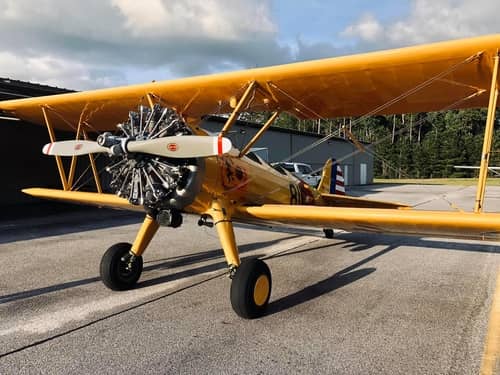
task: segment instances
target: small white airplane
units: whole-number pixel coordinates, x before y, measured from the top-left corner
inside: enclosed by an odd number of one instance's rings
[[[494,175],[499,176],[500,176],[500,167],[492,167],[488,166],[488,171],[492,172]],[[480,168],[480,166],[454,166],[454,168],[459,169],[475,169],[479,170]]]

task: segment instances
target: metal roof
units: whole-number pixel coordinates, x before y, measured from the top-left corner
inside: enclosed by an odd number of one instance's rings
[[[24,81],[0,77],[0,100],[18,99],[31,97],[76,92],[73,90],[45,85]]]

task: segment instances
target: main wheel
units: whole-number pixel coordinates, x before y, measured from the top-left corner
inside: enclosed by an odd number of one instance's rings
[[[131,243],[117,243],[109,248],[104,254],[101,260],[100,267],[100,273],[103,283],[109,288],[113,290],[127,290],[133,288],[137,282],[142,272],[143,266],[142,256],[134,257],[131,261],[130,256]]]
[[[237,315],[243,318],[250,319],[256,318],[263,315],[267,307],[270,297],[272,284],[271,273],[266,263],[259,259],[252,259],[243,262],[237,269],[232,281],[230,293],[230,298],[232,306]]]

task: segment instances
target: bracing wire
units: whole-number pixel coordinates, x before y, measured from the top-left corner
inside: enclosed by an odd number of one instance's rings
[[[396,167],[391,164],[387,159],[375,152],[373,148],[369,149],[367,148],[363,151],[371,155],[375,158],[380,160],[384,162],[387,167],[393,171],[401,174],[406,177],[409,177],[407,173]],[[485,90],[480,89],[476,92],[466,97],[459,99],[453,103],[441,109],[442,111],[450,110],[456,108],[460,104],[477,96],[485,92]],[[403,133],[408,130],[412,126],[418,126],[422,124],[429,119],[430,115],[431,114],[427,114],[416,122],[411,125],[411,123],[401,128],[393,134],[398,135]],[[358,148],[356,150],[336,160],[339,163],[349,158],[362,152]],[[369,145],[373,147],[381,143],[393,135],[391,134],[377,140]],[[455,208],[456,205],[453,202],[449,202],[451,207]],[[322,167],[313,171],[313,173],[321,171]]]
[[[379,106],[358,118],[352,122],[352,126],[356,126],[365,119],[378,113],[398,102],[412,95],[428,86],[438,80],[448,75],[462,66],[476,60],[482,53],[480,53],[473,55],[433,76],[427,80],[401,94],[387,102]],[[333,133],[326,136],[294,153],[286,158],[281,161],[285,162],[293,159],[316,147],[334,137],[340,135],[340,131],[337,134]],[[318,118],[325,120],[328,120],[320,115],[292,96],[277,86],[273,85],[274,88],[287,97],[304,108]]]

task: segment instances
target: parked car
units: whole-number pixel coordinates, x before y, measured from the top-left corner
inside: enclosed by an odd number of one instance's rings
[[[313,169],[312,169],[311,165],[305,163],[291,162],[280,162],[276,163],[271,164],[274,168],[279,170],[281,168],[288,171],[298,178],[302,180],[311,186],[316,187],[319,183],[321,179],[321,173],[313,173]]]

